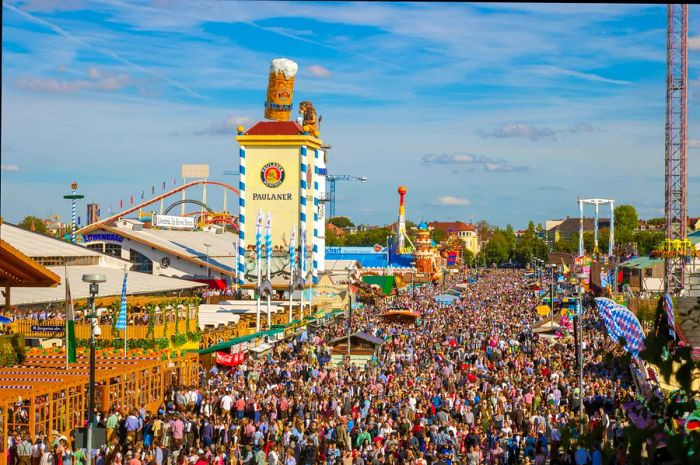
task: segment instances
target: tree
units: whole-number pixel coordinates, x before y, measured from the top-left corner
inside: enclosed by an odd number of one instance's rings
[[[447,236],[445,230],[439,229],[433,229],[431,232],[431,237],[433,241],[437,244],[438,244],[445,240]]]
[[[484,248],[484,254],[488,265],[494,263],[497,265],[508,261],[511,255],[511,243],[505,231],[496,228],[489,241]]]
[[[527,229],[519,239],[515,247],[512,258],[517,262],[523,265],[530,263],[533,257],[545,260],[548,254],[548,248],[546,242],[537,236],[536,229],[534,225],[534,222],[530,221]]]
[[[345,245],[345,236],[339,236],[334,233],[330,230],[326,230],[326,236],[325,240],[326,246],[333,247],[339,247]]]
[[[353,227],[354,225],[352,221],[351,221],[349,217],[342,216],[337,216],[328,220],[328,223],[335,225],[337,227],[342,228],[346,228]]]
[[[662,244],[667,235],[662,231],[650,231],[639,231],[634,234],[634,241],[637,245],[637,250],[640,255],[649,255],[657,247]]]
[[[483,220],[477,222],[476,225],[477,234],[480,241],[487,242],[490,238],[492,234],[492,229],[487,221]]]
[[[33,230],[43,234],[47,234],[47,230],[46,226],[44,222],[41,218],[35,216],[29,215],[24,218],[19,224],[18,226],[24,229],[29,230]]]
[[[462,257],[462,264],[471,266],[473,264],[475,256],[474,255],[472,251],[466,248],[463,250]]]
[[[637,228],[639,224],[638,216],[635,208],[630,205],[620,205],[614,209],[615,223],[615,242],[622,244],[632,242],[634,232]]]

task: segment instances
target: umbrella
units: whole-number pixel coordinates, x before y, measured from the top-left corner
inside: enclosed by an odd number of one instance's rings
[[[10,319],[3,316],[0,316],[0,324],[7,324],[12,323],[13,320]]]

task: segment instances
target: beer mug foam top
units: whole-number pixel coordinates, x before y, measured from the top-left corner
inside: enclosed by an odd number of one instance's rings
[[[298,65],[293,61],[286,58],[278,58],[272,60],[270,67],[270,73],[273,74],[283,73],[287,80],[294,78],[298,70]]]

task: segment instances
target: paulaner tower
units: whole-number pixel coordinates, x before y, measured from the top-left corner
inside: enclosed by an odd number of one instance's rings
[[[273,60],[270,67],[265,112],[266,121],[257,122],[248,129],[239,126],[236,139],[239,144],[240,197],[239,208],[240,239],[238,273],[239,284],[250,284],[252,280],[250,252],[255,242],[255,219],[258,211],[271,212],[274,219],[272,234],[273,249],[287,252],[292,226],[296,225],[299,232],[306,230],[307,263],[312,264],[305,282],[309,283],[324,269],[325,255],[325,217],[320,200],[325,199],[326,156],[316,120],[316,114],[311,102],[305,101],[299,105],[300,121],[290,121],[293,108],[293,90],[298,67],[292,60],[281,58]],[[285,260],[280,260],[281,268]]]

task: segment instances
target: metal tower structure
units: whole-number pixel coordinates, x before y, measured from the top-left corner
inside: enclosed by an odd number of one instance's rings
[[[665,156],[665,206],[667,243],[679,243],[686,240],[687,214],[687,70],[688,4],[669,4],[667,8],[667,71],[666,94],[666,133]],[[665,290],[675,296],[681,293],[685,284],[685,253],[670,254],[665,257]]]
[[[326,200],[330,202],[329,209],[329,214],[328,218],[330,219],[335,217],[336,207],[335,209],[336,189],[336,181],[353,181],[366,182],[367,178],[363,176],[361,177],[357,177],[349,175],[333,175],[329,174],[325,176],[329,186],[329,194]]]

